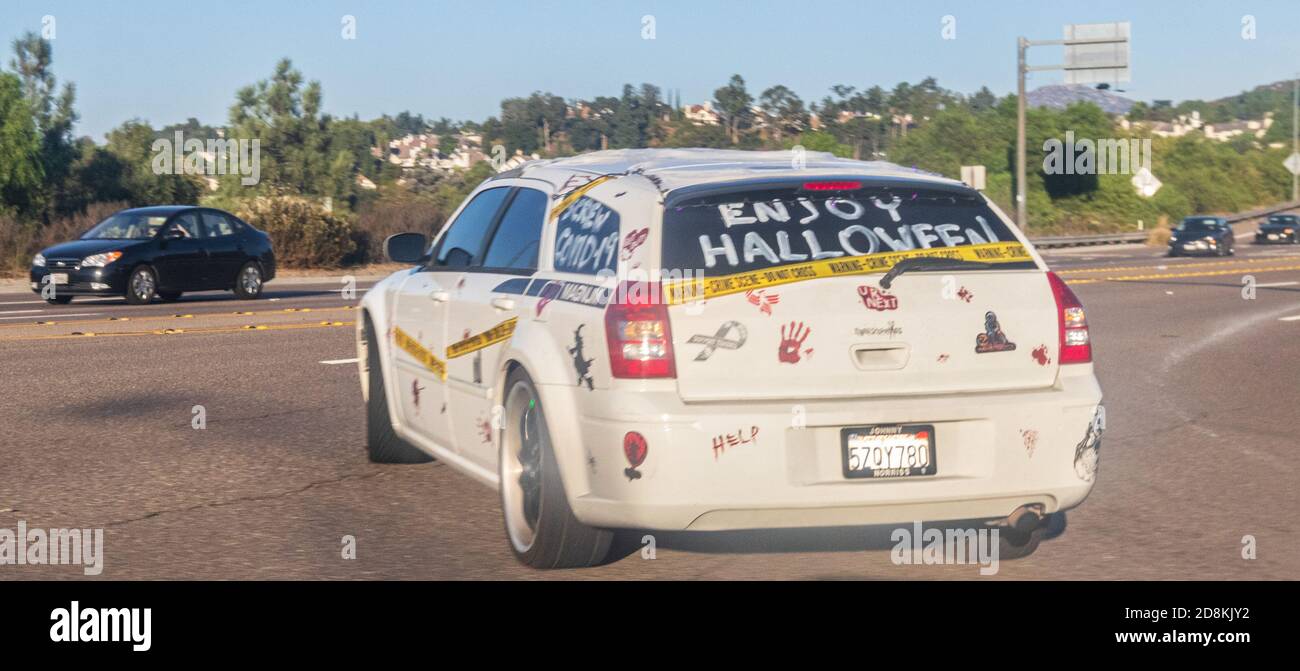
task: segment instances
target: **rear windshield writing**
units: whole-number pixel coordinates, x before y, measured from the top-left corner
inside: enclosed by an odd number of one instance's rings
[[[937,191],[886,189],[859,190],[835,196],[812,195],[792,189],[705,197],[665,211],[663,262],[665,268],[703,270],[706,277],[757,270],[792,263],[905,250],[947,248],[1017,240],[1011,232],[980,198]]]
[[[604,271],[615,271],[620,227],[620,220],[617,212],[600,202],[583,195],[562,212],[558,218],[554,259],[555,271],[596,275]]]

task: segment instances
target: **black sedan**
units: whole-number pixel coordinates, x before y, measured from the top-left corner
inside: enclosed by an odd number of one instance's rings
[[[30,274],[31,288],[51,303],[66,304],[76,296],[124,296],[130,304],[150,303],[155,297],[168,301],[176,300],[186,291],[231,290],[240,298],[258,298],[265,282],[275,278],[275,260],[269,236],[230,214],[216,209],[190,206],[161,206],[129,209],[117,212],[82,235],[78,240],[50,246],[34,257]]]
[[[1268,220],[1259,226],[1254,239],[1255,243],[1260,244],[1281,243],[1300,244],[1300,216],[1289,214],[1283,215],[1270,215]]]
[[[1232,228],[1225,218],[1213,216],[1196,216],[1185,218],[1172,232],[1169,242],[1169,256],[1192,255],[1205,255],[1228,256],[1235,254],[1235,239]]]

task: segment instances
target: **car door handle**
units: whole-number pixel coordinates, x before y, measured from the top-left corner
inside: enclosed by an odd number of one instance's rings
[[[513,310],[515,307],[515,300],[511,298],[501,297],[496,297],[491,300],[491,305],[495,308],[505,311]]]
[[[429,297],[432,301],[442,303],[449,301],[451,295],[446,291],[438,290],[430,293]]]

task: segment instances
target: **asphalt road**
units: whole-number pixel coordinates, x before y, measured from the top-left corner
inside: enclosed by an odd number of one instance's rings
[[[20,287],[0,295],[0,527],[103,527],[106,547],[102,579],[797,579],[981,579],[976,566],[897,566],[889,560],[889,527],[731,533],[657,533],[653,561],[636,552],[609,566],[578,571],[538,572],[518,566],[508,550],[495,493],[442,465],[392,466],[369,464],[363,449],[363,406],[354,363],[330,363],[353,358],[351,301],[338,294],[339,283],[271,283],[264,301],[236,301],[227,294],[203,294],[174,303],[135,307],[113,300],[46,306]],[[1134,246],[1047,251],[1050,262],[1071,284],[1087,306],[1108,413],[1098,483],[1091,497],[1068,517],[1068,527],[1027,559],[1002,562],[995,579],[1300,578],[1300,505],[1297,501],[1300,333],[1300,247],[1252,247],[1243,238],[1233,259],[1166,259],[1154,248]],[[0,579],[83,579],[79,567],[0,565]],[[193,406],[205,406],[207,428],[191,428]],[[356,559],[341,558],[342,538],[356,537]],[[1241,558],[1246,535],[1255,537],[1257,559]],[[1255,278],[1256,298],[1243,298],[1245,276]]]

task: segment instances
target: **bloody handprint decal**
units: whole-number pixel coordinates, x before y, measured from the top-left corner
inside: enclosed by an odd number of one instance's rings
[[[778,354],[779,360],[783,363],[798,363],[801,359],[800,350],[810,333],[810,329],[801,322],[792,321],[788,326],[783,325],[781,329],[781,340]]]

